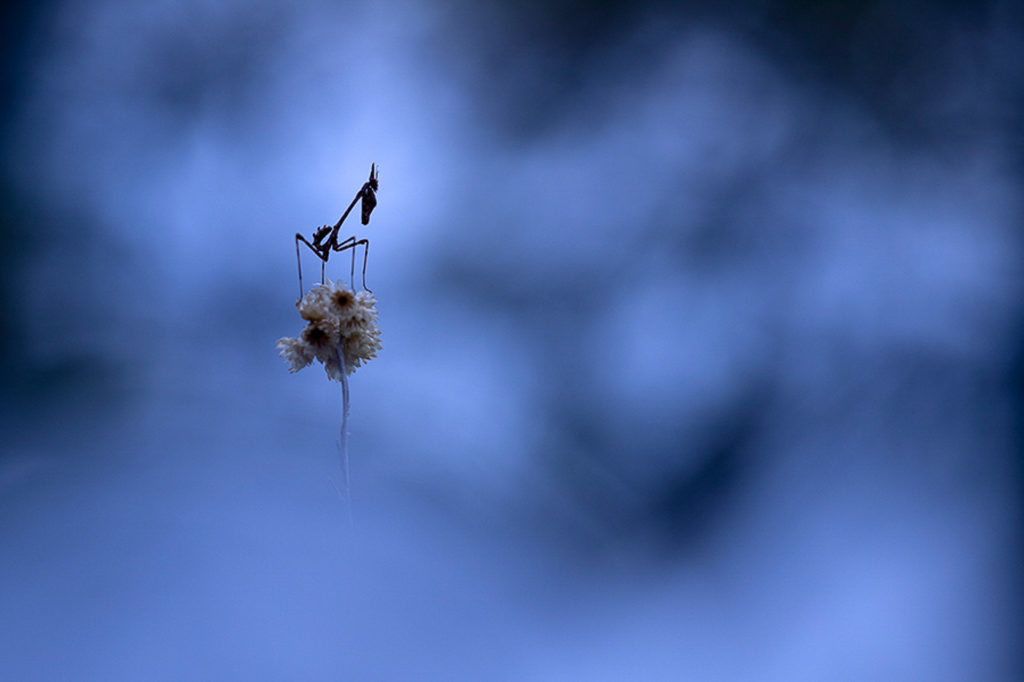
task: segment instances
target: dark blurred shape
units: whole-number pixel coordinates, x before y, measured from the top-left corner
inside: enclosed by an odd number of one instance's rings
[[[26,364],[25,348],[27,341],[23,336],[19,318],[22,312],[18,296],[24,290],[26,273],[24,264],[36,233],[28,227],[38,223],[27,200],[10,185],[10,173],[17,168],[17,163],[8,152],[9,129],[15,109],[33,75],[32,70],[25,67],[32,60],[37,38],[36,27],[53,3],[7,2],[0,9],[0,142],[0,228],[0,384],[7,386],[24,385],[19,373]]]
[[[41,0],[37,2],[5,2],[0,9],[0,100],[3,104],[2,119],[0,123],[0,132],[6,133],[6,125],[9,119],[11,105],[23,94],[26,86],[32,79],[33,71],[25,66],[38,55],[36,51],[43,47],[39,42],[40,35],[38,29],[58,3],[54,0]]]

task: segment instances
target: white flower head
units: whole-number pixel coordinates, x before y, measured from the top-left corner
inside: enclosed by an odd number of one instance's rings
[[[300,315],[308,323],[298,338],[282,338],[277,343],[279,354],[290,363],[289,371],[296,372],[308,365],[315,359],[323,364],[329,378],[340,381],[342,377],[338,354],[339,348],[344,358],[346,373],[351,374],[366,361],[375,357],[381,346],[375,298],[369,291],[354,292],[340,283],[328,281],[324,284],[314,286],[297,304]]]
[[[277,343],[277,348],[281,356],[290,363],[289,371],[294,373],[302,369],[311,363],[314,357],[309,346],[304,343],[301,339],[295,338],[282,338]]]

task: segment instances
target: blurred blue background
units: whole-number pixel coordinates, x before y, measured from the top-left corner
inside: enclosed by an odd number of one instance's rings
[[[703,3],[540,1],[301,2],[52,0],[4,9],[0,189],[0,668],[9,680],[1011,680],[1023,678],[1020,576],[1024,393],[1021,202],[1024,167],[1024,15],[1018,3],[747,0],[709,9]],[[339,488],[340,389],[317,366],[290,376],[273,343],[300,330],[293,235],[336,220],[374,163],[380,164],[379,205],[368,228],[350,219],[345,231],[371,238],[367,281],[378,297],[384,352],[352,377],[351,457],[354,527],[346,524]],[[327,274],[347,278],[348,260],[339,256]],[[319,270],[306,254],[307,284]]]

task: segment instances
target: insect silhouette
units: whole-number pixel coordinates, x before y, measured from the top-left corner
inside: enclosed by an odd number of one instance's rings
[[[361,218],[363,226],[369,223],[370,215],[377,204],[376,194],[379,184],[375,164],[371,164],[371,169],[368,181],[363,184],[348,207],[334,226],[325,225],[318,228],[312,235],[312,241],[308,240],[300,233],[296,233],[295,237],[300,293],[300,299],[303,294],[300,251],[299,246],[300,241],[309,247],[321,261],[321,283],[324,283],[325,267],[332,252],[339,252],[352,249],[352,269],[351,276],[354,277],[356,248],[361,244],[364,248],[364,261],[362,271],[362,287],[368,290],[365,278],[369,243],[367,239],[357,239],[354,235],[339,242],[338,237],[340,228],[356,204],[361,201]]]

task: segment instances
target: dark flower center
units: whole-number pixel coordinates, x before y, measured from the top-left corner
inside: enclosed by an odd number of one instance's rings
[[[350,291],[345,290],[335,292],[333,299],[335,304],[340,308],[346,308],[353,303],[353,297]]]
[[[311,325],[303,331],[303,336],[306,342],[312,345],[322,345],[328,340],[328,334],[322,329],[316,326]]]

